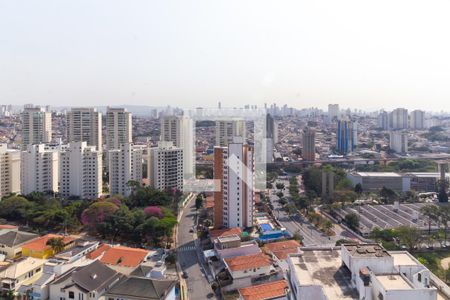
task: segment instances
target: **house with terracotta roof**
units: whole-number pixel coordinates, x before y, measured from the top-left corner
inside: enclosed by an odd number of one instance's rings
[[[287,270],[288,266],[287,261],[289,254],[296,254],[300,251],[299,247],[301,246],[300,243],[294,240],[285,240],[281,241],[264,244],[263,251],[272,256],[272,259],[278,263],[282,268],[283,270]]]
[[[242,231],[241,228],[237,227],[233,227],[231,228],[220,229],[212,230],[210,232],[210,238],[213,240],[219,237],[225,237],[233,235],[237,235],[240,236],[242,235]]]
[[[251,286],[239,289],[240,300],[284,300],[289,298],[287,297],[288,291],[288,284],[286,280],[278,280],[276,281],[270,282],[262,284],[256,285]]]
[[[64,236],[53,234],[47,234],[47,235],[40,237],[22,245],[22,255],[36,258],[45,259],[52,256],[57,253],[46,243],[52,238],[62,238],[64,243],[64,250],[68,249],[74,246],[76,238],[69,236]]]
[[[272,261],[269,256],[263,253],[262,253],[226,258],[223,260],[226,267],[230,273],[231,277],[234,279],[263,276],[270,274],[272,267]]]
[[[100,246],[98,249],[91,253],[90,257],[95,257],[95,255],[99,255],[97,259],[109,267],[123,274],[128,275],[134,270],[142,263],[146,261],[151,254],[151,251],[143,249],[126,247],[124,246],[112,246],[108,247]],[[105,252],[101,253],[99,252],[95,253],[99,249]]]

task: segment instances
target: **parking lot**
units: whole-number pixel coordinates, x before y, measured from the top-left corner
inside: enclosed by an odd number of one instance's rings
[[[428,230],[428,219],[420,214],[421,207],[429,203],[406,203],[399,205],[399,209],[395,212],[394,205],[371,205],[373,204],[348,207],[336,210],[339,219],[343,219],[348,213],[356,213],[359,217],[359,230],[365,237],[376,227],[383,229],[390,229],[405,225],[418,227],[422,230]],[[437,224],[432,223],[431,230],[437,229]]]

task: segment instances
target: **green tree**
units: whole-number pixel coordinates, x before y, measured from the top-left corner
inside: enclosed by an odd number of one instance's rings
[[[359,228],[359,216],[355,213],[348,213],[344,218],[345,223],[353,230],[357,231]]]
[[[410,251],[414,250],[420,243],[422,240],[422,235],[420,229],[417,228],[412,226],[401,226],[397,228],[396,227],[395,232],[396,234],[399,239],[401,244],[406,245]]]
[[[33,207],[33,203],[32,203],[25,198],[21,196],[14,195],[3,199],[0,203],[0,217],[4,218],[10,221],[19,221],[24,223],[26,221],[27,215],[32,207]]]
[[[384,186],[383,186],[381,190],[380,191],[380,195],[383,199],[385,203],[390,203],[394,202],[394,200],[398,199],[398,197],[397,193],[393,190]]]
[[[50,247],[53,251],[55,254],[60,252],[64,250],[65,248],[64,239],[61,237],[57,237],[59,238],[50,238],[46,243],[46,245],[50,246]]]
[[[283,183],[277,182],[276,184],[276,188],[280,190],[284,189],[285,185]]]
[[[428,228],[428,233],[430,236],[431,232],[431,226],[432,222],[434,222],[438,223],[439,215],[439,209],[437,206],[432,204],[430,204],[423,206],[420,210],[420,212],[427,218]]]
[[[363,193],[363,189],[361,183],[357,183],[354,188],[354,191],[359,195],[361,195]]]
[[[197,210],[203,207],[203,203],[204,199],[202,194],[198,194],[195,201],[195,206]]]

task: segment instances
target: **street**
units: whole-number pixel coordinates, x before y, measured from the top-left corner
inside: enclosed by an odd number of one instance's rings
[[[196,216],[195,201],[195,197],[188,202],[182,212],[182,216],[178,225],[177,240],[177,255],[178,261],[184,273],[187,272],[186,285],[187,283],[188,298],[193,300],[210,299],[217,299],[214,297],[208,298],[208,295],[213,292],[209,283],[202,269],[198,258],[200,254],[196,252],[200,251],[195,245],[196,234],[189,231],[193,228]]]
[[[332,236],[334,237],[329,237],[319,230],[300,215],[296,213],[294,216],[290,217],[287,215],[278,201],[278,196],[272,192],[278,190],[273,188],[270,192],[270,200],[274,208],[273,214],[287,231],[292,235],[297,232],[304,238],[302,242],[304,246],[334,246],[337,239],[341,237]],[[286,198],[290,201],[289,188],[289,179],[282,179],[278,178],[274,184],[274,188],[277,182],[283,183],[285,187],[283,191]]]

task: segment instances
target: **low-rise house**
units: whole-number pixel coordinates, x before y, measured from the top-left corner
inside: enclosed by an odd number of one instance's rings
[[[280,280],[266,283],[252,286],[239,289],[240,300],[283,300],[287,299],[288,289],[288,284],[286,280]]]
[[[89,300],[104,299],[104,295],[107,289],[111,288],[120,278],[120,274],[98,261],[94,261],[90,265],[75,268],[54,280],[50,284],[50,299],[68,299]]]
[[[28,257],[24,257],[8,265],[2,266],[0,269],[0,273],[1,291],[6,292],[11,291],[15,293],[21,286],[31,283],[38,279],[42,273],[45,260],[41,259],[34,258]]]
[[[22,245],[34,239],[38,238],[38,235],[31,233],[14,230],[10,230],[8,231],[0,233],[0,254],[3,254],[7,259],[11,259],[22,256]]]
[[[249,277],[262,276],[270,274],[272,263],[270,257],[262,253],[257,253],[259,254],[254,254],[242,256],[233,257],[224,259],[224,262],[232,277],[234,279],[244,278]]]
[[[72,248],[74,245],[75,238],[70,236],[62,236],[54,234],[47,234],[47,235],[40,237],[22,245],[22,255],[36,258],[45,259],[50,257],[56,254],[54,249],[46,243],[51,239],[54,238],[62,238],[64,245],[64,249]]]
[[[265,244],[263,249],[267,253],[271,255],[273,260],[277,262],[283,270],[287,270],[288,266],[286,261],[289,254],[299,253],[300,249],[300,243],[294,240],[286,240],[277,242]]]
[[[177,281],[169,280],[153,280],[149,278],[137,277],[123,277],[106,292],[105,298],[109,300],[176,300],[176,291]]]
[[[86,254],[96,249],[99,243],[81,240],[76,240],[75,245],[72,247],[57,254],[46,262],[43,267],[43,272],[39,278],[34,282],[23,286],[17,291],[21,295],[29,295],[33,297],[33,300],[41,300],[48,299],[49,293],[49,287],[53,279],[71,270],[76,267],[84,266],[90,264],[92,261],[86,258]]]
[[[150,251],[143,249],[126,247],[122,246],[113,246],[106,250],[105,250],[103,254],[99,260],[106,265],[115,270],[123,274],[128,275],[139,266],[139,265],[147,260],[151,253]]]

